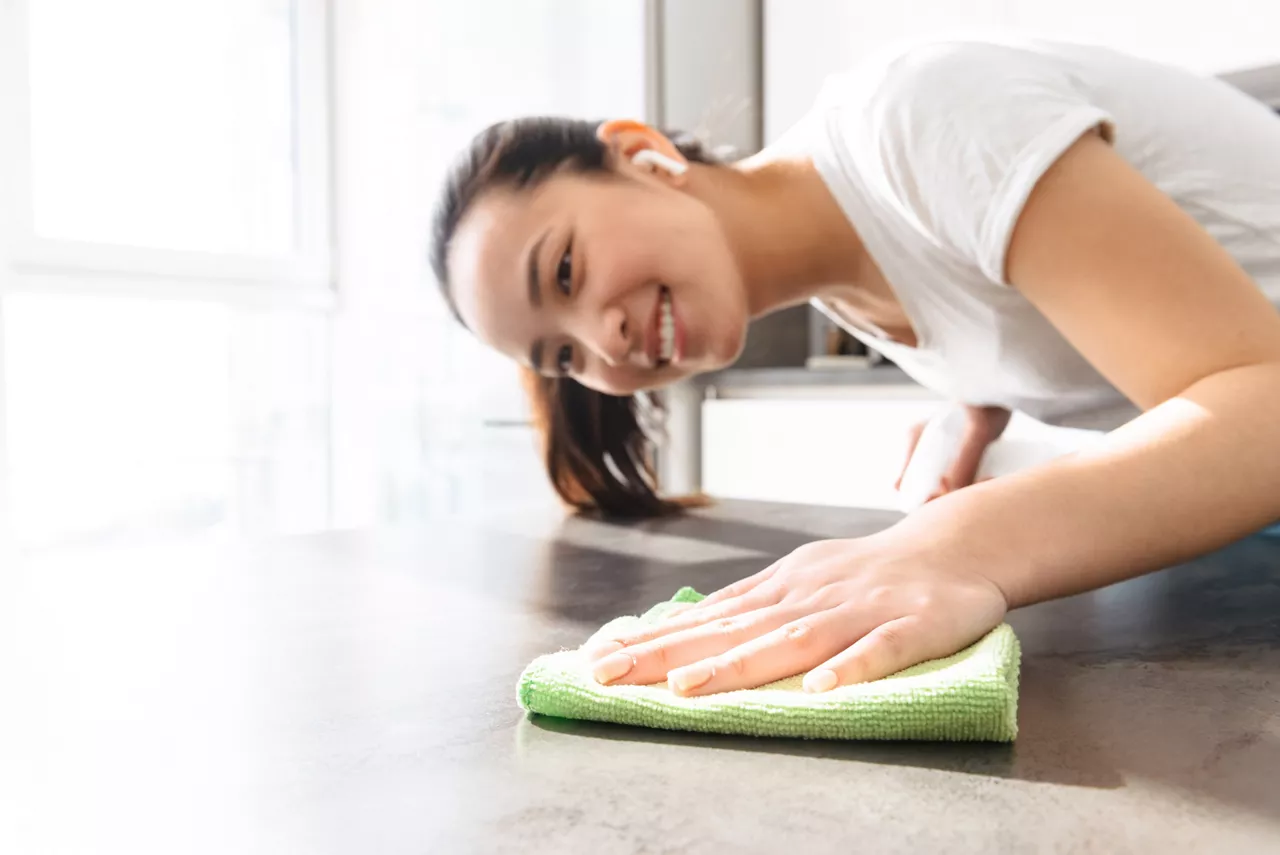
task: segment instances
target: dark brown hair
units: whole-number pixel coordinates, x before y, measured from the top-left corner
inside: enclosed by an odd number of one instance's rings
[[[659,496],[654,457],[656,428],[661,416],[661,400],[653,393],[631,396],[613,396],[597,392],[568,377],[546,377],[521,368],[524,387],[530,400],[534,424],[540,434],[548,477],[562,500],[578,510],[596,510],[610,516],[647,517],[669,514],[702,502],[699,498],[667,499]],[[555,117],[530,117],[498,123],[479,133],[451,166],[435,213],[430,260],[439,286],[454,315],[461,321],[449,286],[447,260],[450,243],[463,216],[478,196],[494,187],[505,186],[520,190],[530,188],[559,169],[606,174],[610,169],[607,146],[596,137],[597,122]],[[714,163],[699,141],[680,134],[666,134],[689,162]]]

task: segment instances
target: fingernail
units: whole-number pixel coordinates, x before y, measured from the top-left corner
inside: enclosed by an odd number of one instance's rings
[[[634,658],[627,654],[615,653],[600,661],[593,670],[593,676],[600,683],[607,684],[620,678],[630,672],[636,664]]]
[[[804,691],[811,693],[820,693],[834,689],[838,682],[838,678],[835,672],[829,669],[819,669],[809,673],[804,679],[803,684]]]
[[[615,641],[608,641],[604,642],[598,642],[591,646],[585,648],[584,653],[589,660],[597,660],[603,657],[621,650],[624,646],[621,642]]]
[[[688,667],[668,674],[668,682],[673,689],[679,692],[686,692],[700,687],[707,683],[715,674],[714,666],[707,663],[698,663]]]

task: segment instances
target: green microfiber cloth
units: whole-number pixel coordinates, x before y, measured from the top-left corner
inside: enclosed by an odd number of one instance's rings
[[[604,686],[595,681],[581,648],[540,656],[523,671],[518,686],[518,702],[528,712],[573,719],[586,719],[666,729],[760,736],[828,739],[988,741],[1009,742],[1015,740],[1020,647],[1012,628],[1003,623],[975,644],[951,656],[917,665],[882,680],[840,687],[825,693],[804,693],[801,674],[757,688],[686,698],[671,693],[665,684]],[[640,617],[619,617],[602,627],[592,638],[634,631],[657,621],[677,603],[699,602],[704,596],[685,586],[667,603],[658,604]]]

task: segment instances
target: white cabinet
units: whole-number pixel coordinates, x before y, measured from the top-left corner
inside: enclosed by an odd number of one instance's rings
[[[892,510],[900,508],[894,484],[904,464],[908,428],[940,412],[944,402],[919,386],[794,387],[781,396],[706,400],[702,406],[702,486],[708,494],[719,497]],[[1016,412],[1000,439],[985,451],[978,477],[1000,477],[1087,447],[1102,438],[1102,431],[1050,426]]]
[[[726,399],[704,401],[702,412],[702,489],[717,497],[869,508],[896,509],[894,484],[905,458],[907,429],[916,422],[929,417],[940,408],[940,400],[921,389],[896,397],[862,397],[850,399]]]

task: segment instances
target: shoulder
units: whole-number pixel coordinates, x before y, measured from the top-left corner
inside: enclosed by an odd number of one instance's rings
[[[970,118],[978,122],[1012,102],[1074,92],[1080,87],[1061,58],[1030,41],[917,39],[888,46],[867,58],[847,72],[828,79],[818,102],[823,106],[861,117],[864,123],[880,133],[895,130],[908,121],[916,128],[921,120],[945,121],[953,126]]]
[[[1002,246],[1023,199],[1045,169],[1081,135],[1100,125],[1108,136],[1112,117],[1095,102],[1068,62],[1031,44],[952,40],[915,42],[875,57],[839,82],[833,80],[825,97],[836,113],[828,127],[850,170],[883,204],[928,233],[932,241],[979,263],[985,272],[997,279]]]
[[[819,115],[825,116],[831,140],[850,165],[873,181],[888,181],[896,192],[910,193],[934,176],[945,178],[959,168],[972,169],[994,161],[1004,164],[1018,159],[1020,152],[1039,134],[1071,112],[1090,113],[1089,97],[1068,65],[1058,57],[1027,42],[928,39],[901,43],[880,51],[846,73],[827,80],[819,100]]]

